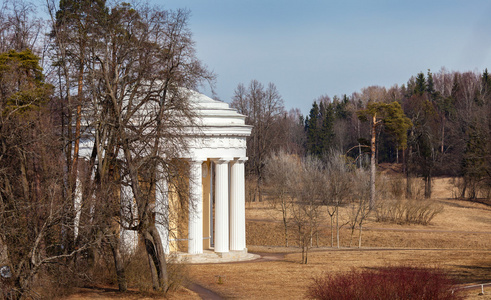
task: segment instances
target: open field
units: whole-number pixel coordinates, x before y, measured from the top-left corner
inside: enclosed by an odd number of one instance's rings
[[[242,299],[304,299],[306,288],[312,277],[327,272],[342,272],[357,268],[368,268],[401,264],[442,268],[463,285],[469,285],[475,283],[491,282],[491,207],[483,204],[451,199],[453,190],[449,179],[435,179],[434,200],[443,206],[443,212],[436,216],[429,226],[415,225],[404,225],[377,223],[370,219],[367,223],[363,235],[362,248],[349,247],[350,233],[346,228],[341,230],[341,249],[329,247],[331,242],[329,224],[329,219],[325,217],[325,225],[318,239],[320,248],[314,247],[309,255],[309,264],[301,265],[299,249],[294,247],[284,247],[284,240],[281,213],[266,203],[248,203],[246,211],[247,217],[247,242],[250,252],[261,253],[266,259],[254,262],[229,264],[189,265],[188,270],[192,281],[214,291],[225,298]],[[467,299],[491,299],[491,285],[485,288],[485,295],[477,296],[480,290],[466,290]],[[218,283],[217,276],[222,276],[223,284]],[[355,231],[355,240],[359,237]]]
[[[403,265],[437,267],[446,271],[463,286],[478,283],[491,282],[491,206],[483,204],[452,199],[454,189],[450,179],[435,179],[433,201],[443,206],[443,211],[433,219],[429,226],[377,223],[371,218],[367,221],[363,234],[362,248],[348,247],[350,242],[350,231],[343,227],[340,234],[340,248],[330,247],[331,240],[328,216],[324,216],[322,228],[317,241],[319,247],[314,246],[309,254],[309,263],[305,265],[300,264],[301,253],[299,247],[284,247],[284,238],[280,212],[267,203],[246,203],[247,227],[247,244],[250,252],[262,254],[262,258],[256,261],[224,264],[202,264],[188,265],[184,267],[190,281],[216,293],[225,299],[305,299],[306,286],[310,283],[312,278],[325,272],[334,273],[349,271],[353,268],[369,268],[392,265]],[[71,296],[70,299],[156,299],[155,295],[132,292],[122,295],[111,289],[99,291],[95,289],[89,289]],[[466,299],[476,300],[491,299],[491,286],[486,286],[484,295],[478,295],[480,289],[465,290]],[[172,295],[170,299],[201,299],[196,293],[184,289]],[[355,232],[354,245],[357,245],[358,232]],[[291,245],[296,243],[292,234]],[[341,209],[341,216],[347,212]],[[221,285],[217,279],[221,277]]]

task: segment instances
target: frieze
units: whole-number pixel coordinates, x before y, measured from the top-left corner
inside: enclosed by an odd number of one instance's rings
[[[246,137],[220,136],[216,137],[209,137],[203,138],[197,141],[193,146],[197,148],[222,148],[226,149],[235,148],[246,148]]]

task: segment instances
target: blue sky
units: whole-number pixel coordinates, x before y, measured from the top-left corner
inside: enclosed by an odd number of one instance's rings
[[[161,5],[167,9],[185,8],[191,11],[189,25],[195,40],[198,57],[217,75],[216,96],[221,100],[229,102],[237,85],[241,83],[247,84],[254,78],[266,85],[271,81],[275,84],[283,98],[287,109],[300,108],[306,115],[314,99],[322,95],[349,95],[371,85],[390,87],[395,84],[402,85],[412,76],[430,69],[436,73],[443,67],[450,71],[482,71],[491,66],[491,1],[468,0],[414,1],[385,0],[375,1],[338,1],[222,0],[153,0],[153,4]],[[206,94],[211,95],[210,90],[202,90]]]

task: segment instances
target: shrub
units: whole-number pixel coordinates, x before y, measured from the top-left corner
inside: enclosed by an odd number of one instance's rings
[[[401,224],[415,224],[428,225],[435,216],[443,211],[443,206],[437,204],[427,199],[424,200],[409,199],[405,200],[389,200],[381,201],[376,209],[376,222],[387,222]]]
[[[311,299],[330,299],[334,300],[353,299],[418,299],[425,300],[462,299],[458,291],[454,292],[455,287],[453,281],[439,269],[421,268],[401,266],[397,267],[387,267],[378,269],[359,271],[353,270],[347,273],[338,275],[331,275],[327,274],[313,279],[313,283],[308,287],[307,297]]]

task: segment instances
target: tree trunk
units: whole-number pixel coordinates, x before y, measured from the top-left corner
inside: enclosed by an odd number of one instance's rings
[[[466,191],[468,182],[467,181],[466,176],[464,176],[463,181],[463,185],[461,195],[461,199],[465,199],[466,195]]]
[[[362,242],[362,225],[360,222],[359,229],[359,237],[358,248],[361,248]]]
[[[150,240],[146,238],[145,241],[145,245],[147,254],[147,258],[148,258],[152,281],[154,291],[159,289],[159,280],[157,270],[158,266],[155,263],[155,256],[153,244]]]
[[[402,148],[402,171],[404,175],[406,172],[406,167],[407,169],[406,163],[406,159],[405,155],[406,149]]]
[[[370,175],[370,200],[369,205],[370,209],[373,209],[375,204],[375,184],[376,168],[375,163],[376,165],[375,157],[376,151],[375,153],[376,143],[376,114],[374,114],[372,118],[371,139],[371,157],[370,166],[371,170]]]
[[[430,197],[431,199],[431,182],[432,180],[431,175],[427,175],[425,178],[425,198],[429,199]]]
[[[258,198],[259,202],[263,202],[263,198],[261,186],[262,184],[261,176],[259,174],[257,180],[257,184]]]
[[[303,265],[305,258],[305,246],[304,245],[300,246],[302,247],[302,257],[301,262]]]
[[[337,244],[337,248],[340,248],[340,241],[339,218],[339,209],[338,205],[336,207],[336,234]]]
[[[353,225],[351,228],[350,240],[349,247],[351,248],[353,244],[353,240],[355,228],[356,225]]]
[[[396,145],[396,163],[399,164],[399,149]]]
[[[288,234],[287,225],[287,221],[285,213],[285,210],[283,210],[283,219],[284,229],[285,239],[285,243],[286,247],[290,246],[288,244]]]
[[[123,260],[120,250],[120,248],[117,242],[117,238],[114,236],[110,237],[109,238],[109,242],[113,255],[115,266],[118,284],[119,290],[121,292],[125,292],[127,289],[127,283],[125,275],[125,271],[124,267]]]
[[[332,216],[330,213],[330,217],[331,231],[331,247],[334,247],[334,234],[333,230],[334,220],[333,222],[334,215],[334,211]]]
[[[167,292],[168,288],[168,277],[166,259],[165,254],[160,235],[154,225],[150,225],[144,234],[145,238],[145,242],[147,254],[151,259],[153,263],[149,264],[155,268],[152,272],[153,281],[154,288],[158,291]],[[156,278],[153,277],[154,273],[156,273]],[[155,279],[157,280],[155,283]]]

